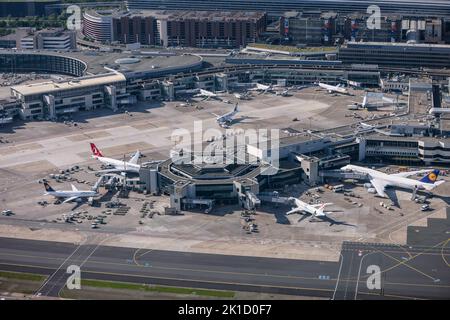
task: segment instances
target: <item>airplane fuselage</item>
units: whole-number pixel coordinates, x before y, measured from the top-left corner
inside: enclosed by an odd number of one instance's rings
[[[336,86],[329,85],[324,83],[320,83],[319,81],[318,86],[329,91],[330,92],[335,92],[343,94],[348,94],[348,90],[344,88]]]
[[[294,202],[296,207],[287,213],[288,214],[305,212],[310,214],[314,216],[320,216],[324,215],[323,211],[316,205],[316,206],[311,205],[301,200],[294,198],[290,198],[291,202],[293,200]]]
[[[415,190],[413,189],[424,190],[432,190],[435,186],[434,184],[422,182],[417,180],[404,177],[394,176],[372,169],[353,165],[347,165],[344,170],[350,170],[359,173],[366,174],[372,179],[383,180],[386,184],[386,186],[392,186],[401,188]]]
[[[139,173],[140,168],[140,164],[135,164],[128,162],[126,162],[119,160],[105,157],[93,156],[93,158],[107,165],[110,165],[114,167],[119,170],[122,170],[128,172],[134,172]]]
[[[49,191],[44,194],[53,196],[57,198],[67,198],[76,197],[80,198],[85,197],[95,197],[99,195],[96,191]]]
[[[222,123],[228,123],[232,122],[233,118],[233,116],[238,112],[231,112],[233,113],[226,114],[222,116],[217,118],[217,122]]]

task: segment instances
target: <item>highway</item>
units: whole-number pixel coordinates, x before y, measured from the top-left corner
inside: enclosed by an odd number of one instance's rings
[[[349,242],[343,244],[340,262],[310,261],[194,253],[100,246],[103,235],[92,235],[88,245],[5,238],[0,238],[0,270],[43,274],[49,276],[37,293],[46,296],[58,296],[69,275],[66,271],[68,266],[73,264],[81,266],[81,278],[188,287],[193,287],[237,291],[246,291],[320,297],[343,300],[366,299],[450,299],[450,270],[448,265],[450,250],[443,242],[431,247],[407,247],[392,245],[355,243]],[[369,289],[367,285],[368,274],[366,269],[371,265],[378,265],[381,270],[381,289]]]

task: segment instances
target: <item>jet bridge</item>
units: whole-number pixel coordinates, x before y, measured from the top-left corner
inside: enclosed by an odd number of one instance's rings
[[[249,210],[253,210],[254,209],[261,204],[261,200],[252,192],[250,191],[246,191],[245,194],[245,196],[242,203],[243,203],[245,209]]]
[[[324,170],[319,173],[320,178],[334,178],[343,180],[346,179],[350,179],[361,180],[368,179],[368,178],[367,174],[364,174],[346,171],[336,170]]]
[[[196,199],[188,198],[184,198],[180,200],[185,208],[187,208],[185,207],[191,208],[198,205],[206,205],[207,207],[207,209],[205,211],[205,213],[210,213],[213,208],[214,200],[210,199]]]
[[[258,199],[259,197],[260,201],[273,203],[288,204],[289,204],[289,198],[287,197],[280,197],[278,194],[278,192],[264,192],[258,194]]]

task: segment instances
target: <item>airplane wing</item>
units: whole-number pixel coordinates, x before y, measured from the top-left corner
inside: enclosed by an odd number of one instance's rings
[[[118,169],[106,169],[104,170],[100,170],[93,172],[96,173],[107,173],[120,172],[124,172],[128,170]]]
[[[315,208],[320,208],[318,207],[331,205],[334,203],[322,203],[318,204],[315,204],[309,205]]]
[[[370,179],[370,182],[376,190],[378,195],[382,197],[388,197],[385,192],[386,183],[384,181],[376,179]]]
[[[70,197],[63,201],[62,203],[65,203],[70,202],[78,198],[78,196],[73,196],[75,197]]]
[[[293,209],[287,212],[286,211],[286,215],[288,215],[298,212],[303,211],[298,208],[293,208]]]
[[[403,172],[392,174],[391,175],[391,176],[402,177],[407,177],[412,176],[417,174],[426,173],[433,171],[433,169],[424,169],[426,170],[411,171],[407,172]]]
[[[129,161],[129,162],[133,164],[137,164],[138,161],[140,157],[141,154],[138,149],[137,151]]]
[[[77,192],[75,191],[80,191],[72,184],[71,183],[72,191]]]

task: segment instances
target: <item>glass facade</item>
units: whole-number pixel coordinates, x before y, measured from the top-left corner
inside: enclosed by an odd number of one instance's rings
[[[392,66],[410,68],[430,67],[435,68],[443,68],[450,67],[450,46],[417,45],[399,44],[370,44],[350,43],[339,49],[339,60],[346,64],[374,64],[382,66]]]
[[[16,53],[12,54],[8,53],[0,53],[0,72],[11,73],[27,73],[31,72],[65,74],[73,76],[82,76],[87,67],[85,63],[79,60],[73,58],[55,55],[33,54],[26,54]]]

